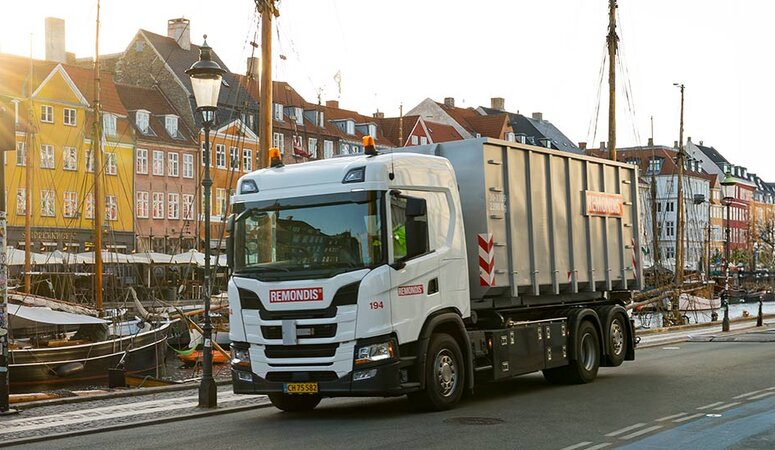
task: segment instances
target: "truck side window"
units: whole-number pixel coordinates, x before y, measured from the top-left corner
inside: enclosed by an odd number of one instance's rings
[[[394,255],[394,261],[407,260],[429,252],[427,209],[425,199],[393,194],[391,198],[391,208],[392,222],[391,226]]]

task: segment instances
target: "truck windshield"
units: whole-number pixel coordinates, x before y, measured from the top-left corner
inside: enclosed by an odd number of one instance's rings
[[[234,237],[235,273],[251,274],[260,279],[290,279],[312,277],[330,277],[339,273],[381,265],[386,261],[385,238],[383,227],[384,206],[382,200],[384,196],[382,192],[364,191],[285,199],[245,204],[243,212],[239,214],[235,222]]]

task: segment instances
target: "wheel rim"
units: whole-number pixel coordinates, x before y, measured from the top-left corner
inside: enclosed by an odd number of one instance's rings
[[[590,371],[594,369],[596,363],[597,357],[597,345],[591,333],[587,333],[583,336],[580,347],[581,353],[581,360],[584,367],[586,371]]]
[[[454,356],[450,350],[446,349],[443,349],[437,353],[434,364],[437,383],[440,389],[440,394],[446,398],[454,394],[458,381],[458,371],[456,362]]]
[[[618,320],[614,320],[611,324],[610,329],[610,339],[611,347],[613,354],[618,355],[622,353],[624,346],[624,332],[623,328]]]

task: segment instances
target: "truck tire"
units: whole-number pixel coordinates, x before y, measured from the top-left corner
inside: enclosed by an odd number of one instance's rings
[[[287,412],[295,412],[308,411],[312,410],[320,403],[321,399],[320,395],[300,394],[271,393],[267,395],[274,407]]]
[[[408,399],[417,409],[438,411],[450,409],[460,401],[465,387],[465,365],[459,345],[453,337],[447,334],[433,334],[430,341],[425,366],[425,390],[408,394]]]
[[[591,322],[585,320],[580,324],[574,340],[577,349],[576,356],[576,360],[566,366],[550,369],[543,370],[544,377],[549,383],[556,384],[583,384],[591,382],[596,378],[600,363],[601,357],[601,349],[598,331]]]
[[[628,334],[628,327],[625,317],[621,314],[616,313],[611,316],[606,325],[606,332],[607,356],[609,364],[614,367],[622,364],[625,359],[627,350]]]

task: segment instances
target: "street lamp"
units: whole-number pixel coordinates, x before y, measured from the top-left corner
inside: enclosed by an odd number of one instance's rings
[[[212,372],[212,326],[210,316],[210,297],[211,291],[210,272],[211,268],[210,227],[210,202],[212,181],[210,177],[210,144],[209,133],[214,120],[223,75],[226,71],[220,67],[218,63],[211,60],[211,49],[206,42],[207,35],[204,35],[204,41],[200,49],[200,59],[191,66],[186,72],[190,77],[192,88],[197,106],[196,112],[201,114],[202,122],[205,133],[205,144],[203,149],[204,173],[202,184],[204,195],[205,263],[203,292],[204,310],[203,343],[203,374],[199,390],[199,407],[206,408],[213,408],[217,406],[217,389]]]
[[[724,308],[724,315],[722,323],[722,331],[729,331],[729,282],[730,244],[730,210],[731,204],[735,197],[735,188],[736,182],[727,169],[725,178],[721,181],[722,189],[723,201],[726,207],[725,247],[725,286],[722,295],[722,308]]]

